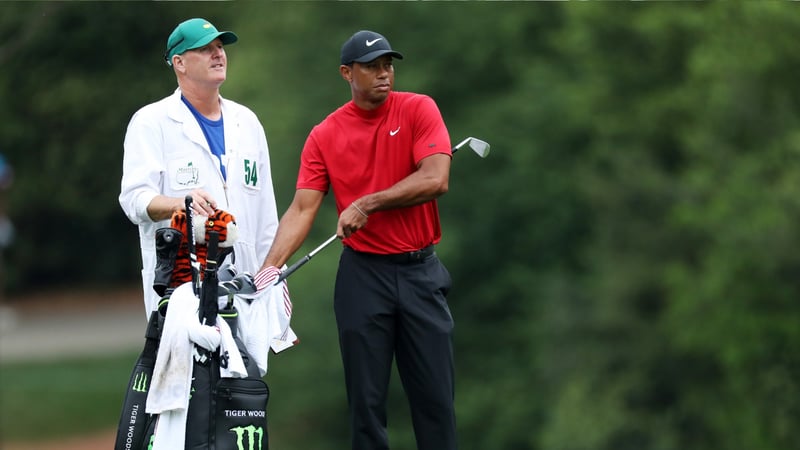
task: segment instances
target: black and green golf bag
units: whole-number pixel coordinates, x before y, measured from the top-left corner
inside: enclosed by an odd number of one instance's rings
[[[226,364],[226,356],[216,352],[204,363],[194,361],[192,387],[187,416],[185,450],[268,450],[268,442],[266,409],[269,397],[268,385],[259,377],[259,369],[247,351],[239,336],[235,335],[238,324],[238,313],[235,307],[218,311],[230,327],[248,373],[248,378],[220,378],[219,373],[220,364]],[[146,401],[157,353],[164,317],[159,311],[154,311],[148,323],[145,346],[134,367],[125,396],[115,444],[115,450],[148,450],[152,444],[157,416],[145,413]]]
[[[257,366],[238,335],[238,313],[229,298],[227,308],[219,310],[216,271],[217,263],[226,255],[217,253],[216,234],[210,239],[202,292],[196,292],[200,298],[200,316],[206,324],[220,315],[230,328],[248,374],[247,378],[224,378],[220,376],[220,367],[227,367],[228,355],[219,353],[219,349],[194,359],[185,438],[185,450],[268,450],[267,418],[266,409],[269,397],[268,387],[261,377]],[[174,236],[168,238],[170,246],[161,252],[164,233],[160,229],[157,233],[157,262],[155,289],[165,297],[150,317],[145,335],[145,346],[134,367],[125,396],[114,450],[151,450],[157,417],[146,413],[146,401],[154,368],[171,289],[164,289],[169,283],[169,265],[175,263]]]

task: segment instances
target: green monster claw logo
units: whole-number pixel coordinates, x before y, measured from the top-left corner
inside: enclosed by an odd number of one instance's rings
[[[236,433],[238,450],[262,450],[263,431],[263,427],[255,427],[253,424],[246,427],[239,427],[231,428],[229,431]],[[245,448],[244,441],[245,436],[247,436],[248,446]],[[258,448],[255,447],[256,441],[258,444]]]
[[[132,389],[133,391],[140,392],[147,392],[147,373],[141,372],[136,375]]]
[[[152,450],[154,442],[154,435],[153,433],[150,437],[148,445],[147,450]]]

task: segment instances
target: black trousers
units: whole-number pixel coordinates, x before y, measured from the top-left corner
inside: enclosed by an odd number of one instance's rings
[[[445,298],[451,285],[450,274],[434,253],[415,261],[399,262],[383,256],[361,253],[345,248],[341,256],[336,281],[334,304],[349,407],[353,450],[388,450],[386,401],[393,359],[396,358],[398,371],[409,403],[418,450],[457,450],[454,402],[454,367],[452,337],[454,323]]]

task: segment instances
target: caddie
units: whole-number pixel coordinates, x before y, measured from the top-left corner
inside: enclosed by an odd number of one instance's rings
[[[140,108],[130,120],[124,140],[123,172],[119,202],[127,217],[138,226],[142,259],[142,280],[146,316],[156,308],[160,297],[153,289],[154,273],[157,258],[155,240],[156,230],[168,226],[173,212],[184,209],[184,198],[189,194],[193,199],[192,213],[197,216],[209,216],[218,208],[229,212],[236,217],[239,233],[234,249],[236,267],[241,272],[255,273],[265,258],[274,238],[278,222],[271,172],[268,145],[264,129],[254,112],[242,105],[220,96],[220,89],[226,78],[228,65],[227,46],[238,41],[237,35],[230,31],[218,31],[214,25],[202,18],[193,18],[180,23],[168,37],[164,59],[175,75],[178,87],[171,95]]]

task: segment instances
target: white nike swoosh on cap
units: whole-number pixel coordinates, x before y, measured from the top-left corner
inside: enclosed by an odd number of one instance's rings
[[[377,42],[381,40],[383,38],[376,38],[378,39],[370,40],[366,40],[365,42],[367,47],[371,47],[373,45]]]

